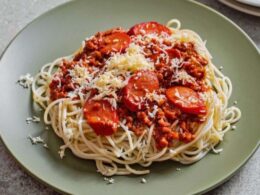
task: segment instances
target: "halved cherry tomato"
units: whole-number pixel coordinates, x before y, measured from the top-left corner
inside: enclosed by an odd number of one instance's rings
[[[148,91],[148,93],[150,93],[158,89],[159,89],[159,82],[157,77],[155,73],[151,71],[140,71],[136,73],[129,79],[128,85],[127,83],[126,87],[123,90],[123,101],[125,105],[128,109],[132,111],[136,111],[144,109],[144,104],[143,99]]]
[[[117,32],[104,36],[100,45],[101,45],[100,51],[102,52],[100,53],[108,54],[112,52],[119,52],[123,51],[127,48],[130,43],[131,39],[130,38],[126,33],[122,32]]]
[[[171,33],[170,29],[163,25],[153,21],[149,22],[146,22],[138,24],[130,28],[130,30],[128,32],[129,35],[134,35],[143,34],[141,35],[154,33],[160,36],[163,32],[169,35],[171,35]]]
[[[176,87],[172,87],[166,90],[166,95],[169,101],[177,107],[181,109],[182,111],[186,113],[199,115],[199,114],[203,115],[206,114],[206,107],[204,102],[200,98],[197,92],[187,87],[179,86],[174,86]]]
[[[87,100],[84,106],[83,113],[84,111],[84,116],[88,123],[93,129],[97,135],[106,136],[111,135],[117,131],[118,124],[119,122],[119,118],[117,114],[116,110],[114,110],[108,101],[104,100]]]

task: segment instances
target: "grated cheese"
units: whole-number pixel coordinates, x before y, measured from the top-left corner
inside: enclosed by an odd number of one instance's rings
[[[65,148],[61,147],[59,151],[58,152],[59,155],[62,160],[65,156]]]
[[[36,116],[31,116],[33,117],[27,117],[26,119],[26,123],[29,124],[32,122],[39,123],[40,122],[40,118]]]
[[[24,75],[22,75],[20,76],[18,81],[17,82],[18,84],[24,88],[29,88],[31,85],[33,81],[33,77],[28,73]]]
[[[28,135],[28,139],[30,139],[31,143],[34,145],[40,143],[45,143],[43,139],[39,136],[35,137],[33,137],[30,135]]]
[[[171,67],[177,71],[179,67],[180,69],[182,66],[182,61],[184,60],[177,58],[173,58],[171,61],[170,66],[171,64]]]
[[[166,96],[162,94],[160,94],[160,95],[154,92],[152,93],[146,93],[146,96],[145,97],[147,98],[151,101],[156,101],[158,103],[165,100],[166,98]]]
[[[177,82],[181,81],[183,84],[188,83],[194,83],[196,82],[195,78],[189,75],[186,71],[182,70],[179,71],[175,73],[177,74],[174,75],[175,79],[174,78],[172,82]]]
[[[125,84],[121,78],[115,76],[115,71],[108,71],[98,77],[95,81],[94,83],[94,87],[100,90],[100,91],[109,89],[110,88],[122,88]]]
[[[45,144],[44,142],[43,147],[47,149],[49,148],[46,142]]]
[[[158,111],[158,107],[159,106],[155,105],[153,107],[153,112],[148,112],[148,114],[151,118],[155,118],[156,114]]]
[[[147,182],[148,181],[144,178],[141,178],[141,181],[139,181],[143,184],[146,184]]]
[[[112,178],[110,178],[104,177],[104,181],[108,182],[105,184],[114,184],[115,180]]]
[[[89,73],[87,68],[79,65],[77,63],[73,69],[69,70],[69,74],[71,77],[73,82],[80,84],[80,86],[84,84],[87,81],[85,80],[89,81],[92,80],[94,75]]]
[[[107,67],[108,70],[112,70],[115,69],[119,71],[127,71],[134,72],[138,70],[141,70],[154,69],[154,67],[152,63],[148,61],[142,53],[143,53],[142,48],[139,46],[133,43],[132,42],[126,50],[126,53],[122,54],[116,53],[118,54],[114,54],[106,63]]]

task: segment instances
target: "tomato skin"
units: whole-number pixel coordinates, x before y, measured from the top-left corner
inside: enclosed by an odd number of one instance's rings
[[[183,112],[191,114],[200,115],[205,115],[206,113],[206,107],[205,102],[202,101],[199,96],[198,93],[191,89],[187,87],[179,86],[174,86],[176,87],[172,87],[166,90],[166,96],[170,102],[171,103],[175,105],[176,107],[180,108]]]
[[[108,54],[112,52],[121,52],[125,50],[129,45],[131,41],[130,36],[126,34],[128,33],[122,32],[114,32],[114,33],[107,35],[103,37],[101,42],[100,45],[101,45],[100,52],[104,54]]]
[[[119,118],[117,114],[117,111],[113,109],[109,102],[105,100],[87,100],[84,106],[83,110],[84,116],[88,123],[93,129],[97,135],[106,136],[107,136],[111,135],[117,131],[118,124],[119,122]]]
[[[156,75],[153,71],[138,71],[130,78],[128,83],[124,88],[122,92],[123,92],[123,102],[127,108],[131,111],[135,112],[136,111],[143,110],[145,105],[144,106],[144,102],[142,102],[142,98],[144,98],[147,92],[151,93],[152,92],[158,89],[159,89],[159,83],[158,79]]]
[[[128,34],[129,35],[137,35],[142,34],[142,35],[146,34],[155,33],[158,35],[161,35],[163,32],[169,35],[171,35],[171,32],[169,28],[163,25],[153,21],[149,22],[146,22],[134,25],[134,26],[129,29]]]
[[[122,100],[124,104],[130,111],[134,112],[139,110],[143,110],[144,109],[144,105],[140,103],[141,102],[136,99],[135,100],[135,96],[127,95],[131,93],[131,89],[130,89],[127,87],[126,86],[123,90],[123,93],[124,95]]]

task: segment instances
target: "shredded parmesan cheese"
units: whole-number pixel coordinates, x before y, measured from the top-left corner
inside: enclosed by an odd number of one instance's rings
[[[39,136],[35,137],[32,137],[30,134],[28,137],[28,140],[29,138],[32,144],[45,143],[43,139]]]
[[[84,84],[87,81],[85,80],[89,81],[92,80],[93,76],[93,74],[90,74],[87,69],[88,68],[78,65],[76,65],[73,69],[69,70],[69,74],[71,77],[73,82],[80,84],[80,86]]]
[[[29,124],[32,122],[39,123],[40,122],[40,118],[36,116],[31,116],[33,117],[27,117],[26,119],[26,123]]]
[[[110,178],[104,177],[104,181],[106,181],[106,184],[114,184],[115,180],[112,178]]]
[[[145,97],[151,101],[156,101],[158,103],[165,100],[166,98],[166,96],[162,94],[160,94],[160,95],[154,92],[152,93],[146,93],[146,96]]]
[[[45,144],[44,142],[43,147],[47,149],[49,148],[46,142]]]
[[[144,178],[141,178],[141,182],[142,184],[146,184],[147,182],[148,181]]]
[[[33,81],[33,77],[28,73],[26,75],[22,75],[20,76],[18,81],[17,82],[18,84],[24,88],[29,88],[31,85]]]
[[[107,62],[107,69],[110,70],[117,69],[115,70],[122,71],[127,71],[134,72],[138,70],[141,70],[154,69],[153,64],[147,60],[143,54],[142,55],[142,51],[141,47],[133,43],[132,42],[126,50],[126,53],[122,54],[120,54],[118,53],[113,55]]]
[[[151,118],[155,118],[156,114],[158,111],[158,106],[156,105],[153,106],[153,111],[152,112],[148,112],[148,114]]]
[[[61,159],[63,159],[65,155],[65,148],[60,148],[60,151],[59,149],[58,153]]]
[[[174,77],[176,78],[171,82],[177,82],[181,81],[183,84],[188,83],[194,83],[196,82],[195,78],[189,75],[186,71],[182,70],[180,70],[179,72],[178,70],[178,74],[177,72]]]

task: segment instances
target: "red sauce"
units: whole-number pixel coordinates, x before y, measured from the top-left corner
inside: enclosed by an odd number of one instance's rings
[[[118,98],[116,111],[109,107],[108,102],[100,102],[110,109],[111,115],[100,108],[97,111],[88,98],[84,108],[85,117],[96,133],[98,135],[104,136],[116,133],[119,122],[125,120],[125,125],[137,135],[141,135],[145,131],[145,127],[150,127],[154,124],[154,132],[153,136],[156,141],[158,148],[170,147],[174,141],[178,140],[185,143],[193,140],[195,136],[195,129],[192,129],[192,124],[195,123],[199,124],[203,122],[207,111],[205,103],[201,98],[199,93],[205,92],[208,88],[205,83],[205,67],[208,63],[206,59],[199,55],[195,50],[194,43],[177,41],[174,44],[165,39],[162,43],[153,38],[148,42],[137,41],[136,36],[144,35],[147,33],[153,33],[159,35],[171,36],[171,32],[168,28],[160,24],[152,22],[139,24],[131,28],[128,32],[120,28],[116,28],[105,32],[98,33],[93,37],[85,41],[85,46],[82,51],[77,54],[72,61],[68,61],[64,60],[60,65],[61,71],[55,74],[53,79],[50,84],[51,100],[69,97],[69,93],[80,88],[81,92],[86,93],[94,89],[90,87],[82,88],[78,84],[74,82],[69,73],[76,65],[85,67],[91,73],[95,68],[101,71],[105,64],[105,61],[115,53],[124,53],[129,44],[132,42],[139,45],[143,48],[146,58],[154,63],[155,71],[141,71],[140,78],[135,78],[138,73],[133,74],[128,83],[123,89],[117,91]],[[185,71],[193,80],[193,82],[178,80],[176,77],[176,71]],[[152,100],[146,97],[147,93],[155,93],[159,96],[165,96],[159,101]],[[172,67],[172,60],[177,60],[179,67]],[[172,123],[176,123],[178,128],[172,129]],[[169,58],[163,58],[165,51]],[[162,46],[167,47],[167,50],[162,50]],[[153,114],[155,106],[158,111]],[[97,116],[100,120],[95,120]],[[90,81],[86,80],[87,84]]]

